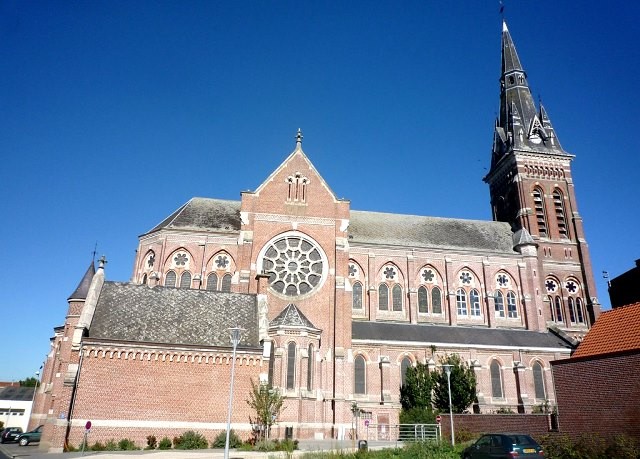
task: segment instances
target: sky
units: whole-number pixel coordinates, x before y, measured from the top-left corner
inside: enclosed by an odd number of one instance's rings
[[[486,220],[491,220],[488,187],[482,180],[489,167],[494,123],[499,106],[501,20],[498,1],[184,1],[44,1],[5,0],[0,3],[0,216],[0,321],[1,325],[0,382],[32,377],[46,357],[54,327],[64,324],[68,298],[91,262],[94,250],[107,257],[107,280],[130,280],[138,238],[193,196],[239,200],[241,190],[254,190],[294,150],[296,130],[302,128],[304,151],[336,194],[351,201],[351,209]],[[610,307],[603,271],[614,277],[632,268],[640,253],[640,214],[637,203],[639,98],[637,87],[640,59],[639,1],[506,1],[504,14],[535,99],[542,99],[563,148],[575,156],[572,171],[601,304]]]

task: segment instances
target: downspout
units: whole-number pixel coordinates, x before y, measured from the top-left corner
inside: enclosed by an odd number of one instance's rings
[[[333,318],[332,349],[332,361],[333,363],[332,376],[332,439],[336,434],[336,361],[336,333],[337,311],[337,283],[336,274],[334,268],[334,281],[333,304]],[[334,244],[334,267],[337,263],[337,244]]]
[[[67,420],[67,427],[64,439],[64,449],[67,449],[68,444],[68,440],[70,433],[73,414],[73,410],[75,406],[75,403],[80,377],[84,354],[83,344],[80,348],[80,356],[77,374],[76,375],[72,392],[70,405],[69,408]]]

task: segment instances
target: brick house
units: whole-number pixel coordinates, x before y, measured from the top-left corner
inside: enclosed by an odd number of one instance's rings
[[[503,25],[500,116],[496,119],[491,167],[484,180],[489,186],[494,221],[481,221],[352,210],[350,201],[338,198],[302,149],[302,134],[298,131],[294,151],[253,191],[241,191],[239,202],[194,197],[140,237],[130,283],[105,282],[103,265],[95,272],[92,264],[69,301],[69,311],[64,326],[56,328],[37,403],[38,422],[47,422],[44,445],[58,451],[66,440],[78,444],[85,422],[91,419],[93,440],[133,435],[141,445],[146,435],[172,435],[189,429],[200,430],[211,439],[222,427],[228,390],[230,348],[223,332],[238,321],[248,331],[239,356],[237,400],[246,400],[250,378],[269,381],[286,396],[285,410],[277,421],[276,436],[289,427],[298,438],[344,437],[353,424],[351,408],[355,402],[372,424],[398,423],[399,390],[406,367],[422,361],[437,369],[442,355],[457,353],[477,372],[477,412],[493,412],[505,407],[525,413],[555,397],[549,362],[566,358],[600,313],[581,217],[577,209],[571,165],[574,156],[563,150],[544,107],[536,108],[507,25]],[[239,401],[233,428],[246,436],[249,428],[246,405]]]
[[[624,434],[640,441],[640,354],[640,302],[604,312],[569,359],[552,362],[559,418],[559,431],[575,436],[588,432],[610,437],[619,434]]]

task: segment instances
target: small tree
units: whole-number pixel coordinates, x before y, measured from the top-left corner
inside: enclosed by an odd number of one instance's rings
[[[19,381],[19,385],[22,387],[35,387],[38,381],[35,377],[29,377],[27,378]]]
[[[252,389],[246,402],[255,412],[255,418],[249,417],[250,422],[259,432],[260,438],[263,439],[277,418],[283,410],[284,398],[280,393],[269,384],[257,384],[251,379]]]
[[[463,413],[470,405],[476,401],[476,379],[474,371],[456,354],[452,354],[440,358],[440,364],[444,365],[447,364],[451,365],[451,373],[450,377],[451,387],[451,397],[452,411],[455,413]],[[449,411],[448,377],[445,371],[442,369],[432,373],[432,377],[434,382],[434,406],[439,410],[445,412]]]
[[[434,416],[432,408],[432,393],[434,385],[433,377],[429,371],[428,365],[421,363],[417,363],[415,367],[409,367],[406,372],[405,379],[405,384],[400,386],[400,401],[402,406],[402,410],[400,416],[401,423],[413,424],[418,423],[430,423],[434,421]]]

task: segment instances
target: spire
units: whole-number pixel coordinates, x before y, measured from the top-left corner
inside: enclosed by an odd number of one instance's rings
[[[89,266],[74,292],[68,297],[68,301],[75,300],[85,300],[87,296],[91,282],[95,273],[95,267],[93,259]]]
[[[504,156],[513,151],[522,151],[547,154],[567,154],[561,147],[551,126],[551,122],[546,112],[542,107],[538,111],[530,90],[527,79],[527,75],[522,65],[509,30],[505,21],[503,21],[502,30],[502,49],[500,87],[500,113],[497,121],[492,160],[492,169]]]

